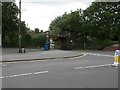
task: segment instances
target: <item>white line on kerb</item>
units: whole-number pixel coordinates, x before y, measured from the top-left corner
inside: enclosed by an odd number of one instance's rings
[[[14,75],[9,76],[1,77],[0,78],[8,78],[11,77],[9,78],[16,77],[25,76],[38,74],[48,73],[48,71],[41,71],[41,72],[29,73],[22,74]]]
[[[84,57],[88,54],[82,53],[83,55],[78,57],[68,58],[70,59],[74,59],[77,58],[75,59],[79,58]]]
[[[105,65],[101,65],[91,66],[81,67],[77,67],[74,69],[85,69],[98,67],[111,66],[113,64],[103,64]]]

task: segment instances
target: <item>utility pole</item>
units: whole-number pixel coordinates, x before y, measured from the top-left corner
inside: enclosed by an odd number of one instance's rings
[[[22,53],[21,48],[21,0],[19,0],[19,11],[20,9],[19,14],[19,53]]]
[[[0,0],[0,49],[2,45],[2,2]]]

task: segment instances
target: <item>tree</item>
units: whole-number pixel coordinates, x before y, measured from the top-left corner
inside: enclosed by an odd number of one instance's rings
[[[18,16],[19,9],[18,8],[15,4],[16,3],[10,2],[3,2],[2,5],[2,40],[3,48],[5,46],[6,47],[7,46],[12,47],[16,47],[18,43],[18,23],[19,21],[17,16]]]
[[[32,40],[31,45],[32,43],[32,47],[38,47],[36,48],[44,47],[46,41],[46,37],[45,32],[41,32],[37,33],[34,31],[29,31],[29,35],[31,36]],[[29,46],[30,46],[30,45],[29,44]]]
[[[13,2],[3,2],[2,5],[2,41],[3,47],[18,47],[19,35],[19,21],[18,16],[19,10],[15,3]],[[25,21],[22,21],[20,27],[21,25],[21,33],[22,39],[25,37],[29,30],[29,27],[28,29],[25,23]],[[21,41],[22,43],[22,40]]]
[[[35,33],[39,33],[39,29],[37,28],[35,28]]]
[[[28,47],[32,47],[33,46],[33,42],[32,38],[30,34],[27,34],[23,36],[21,42],[22,40],[22,47],[27,48]]]
[[[91,37],[93,37],[97,47],[99,47],[99,49],[101,49],[107,46],[108,45],[113,44],[115,44],[110,42],[114,41],[118,41],[119,40],[119,36],[120,30],[119,32],[120,24],[120,11],[119,7],[120,9],[120,4],[117,2],[93,2],[91,6],[87,8],[84,12],[84,18],[86,17],[88,18],[88,22],[94,25],[94,29],[93,30],[89,30],[91,31],[90,33]],[[92,33],[94,34],[91,34]]]
[[[120,12],[120,4],[117,2],[94,2],[92,5],[85,10],[85,17],[86,15],[89,19],[89,22],[94,24],[97,28],[95,36],[97,39],[101,39],[101,40],[105,39],[118,40],[118,30],[119,32],[118,28],[120,27],[120,16],[119,18]]]
[[[55,20],[51,22],[50,27],[50,31],[51,29],[50,33],[51,32],[53,37],[55,38],[55,34],[57,37],[58,35],[63,37],[64,36],[65,37],[66,35],[66,38],[71,39],[66,41],[71,41],[72,39],[72,42],[74,46],[74,47],[78,47],[78,43],[80,43],[81,36],[80,35],[82,30],[80,29],[82,28],[80,28],[83,22],[83,18],[79,15],[82,15],[81,8],[80,10],[76,9],[78,10],[73,12],[71,10],[71,13],[67,14],[68,13],[63,14],[63,15],[56,18],[55,19]]]
[[[46,37],[44,32],[42,32],[38,34],[37,37],[33,37],[33,45],[36,47],[40,47],[38,48],[44,47],[44,46],[46,42]]]
[[[56,35],[62,32],[63,32],[62,35],[65,34],[66,36],[65,32],[67,31],[67,34],[70,33],[70,36],[73,40],[73,42],[78,42],[80,46],[81,42],[85,44],[86,42],[88,46],[89,45],[87,41],[92,41],[93,44],[90,45],[93,46],[97,48],[100,44],[99,49],[101,49],[108,45],[109,43],[113,41],[117,41],[120,40],[119,33],[120,35],[120,29],[119,31],[120,25],[120,9],[120,4],[117,2],[93,2],[91,6],[90,6],[82,12],[81,10],[77,10],[68,14],[66,13],[61,16],[58,17],[53,20],[50,25],[50,33],[51,31],[52,35]],[[69,38],[69,35],[68,36]],[[100,42],[102,43],[99,43]],[[105,43],[106,42],[108,43]]]

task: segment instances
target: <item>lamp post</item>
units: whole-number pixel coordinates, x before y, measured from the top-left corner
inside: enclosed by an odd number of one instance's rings
[[[20,9],[19,14],[19,53],[23,53],[21,51],[21,0],[19,2],[19,11]]]
[[[0,0],[0,48],[2,46],[1,42],[2,43],[1,39],[2,41],[1,37],[2,39],[2,33],[1,35],[2,31],[2,2]]]

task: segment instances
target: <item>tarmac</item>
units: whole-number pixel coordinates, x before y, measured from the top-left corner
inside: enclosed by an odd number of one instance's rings
[[[78,57],[84,55],[82,54],[78,51],[74,51],[68,50],[69,51],[64,50],[66,51],[62,50],[53,50],[45,51],[42,49],[26,49],[26,53],[18,53],[19,50],[16,48],[4,48],[0,50],[1,51],[0,58],[1,56],[0,61],[0,63],[9,62],[15,62],[26,61],[41,60],[57,59],[70,58]]]

